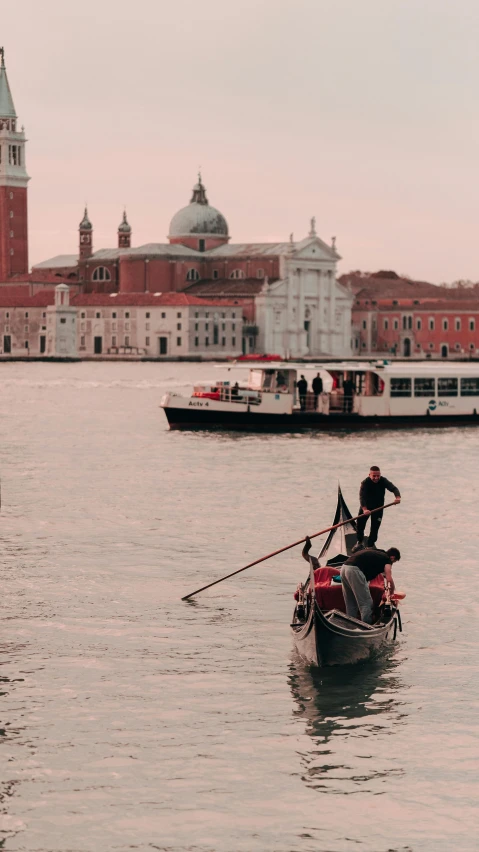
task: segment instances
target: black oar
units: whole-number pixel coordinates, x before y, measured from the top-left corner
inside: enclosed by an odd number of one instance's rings
[[[182,600],[187,600],[195,596],[201,592],[233,576],[270,558],[305,542],[307,538],[303,538],[297,541],[258,559],[239,569],[217,580],[212,582],[189,594],[183,597]],[[329,532],[349,523],[352,521],[357,521],[361,515],[356,516],[358,517],[348,519],[318,532],[308,537],[311,539]],[[383,510],[391,506],[396,505],[396,500],[380,507],[370,510],[369,514]]]

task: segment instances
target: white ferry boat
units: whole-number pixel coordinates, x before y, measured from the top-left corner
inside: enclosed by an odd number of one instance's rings
[[[219,381],[195,386],[192,395],[187,397],[171,392],[164,396],[161,403],[171,429],[223,429],[253,431],[280,431],[352,429],[362,428],[427,426],[431,427],[461,424],[479,424],[479,363],[443,362],[348,362],[308,365],[272,362],[251,367],[247,382]],[[313,376],[318,374],[322,380],[322,392],[315,394],[311,389]],[[297,384],[303,374],[310,389],[299,397]]]

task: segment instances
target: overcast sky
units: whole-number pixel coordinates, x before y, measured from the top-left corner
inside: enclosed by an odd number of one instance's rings
[[[0,36],[17,113],[28,137],[30,263],[77,250],[77,227],[87,200],[96,248],[116,246],[116,232],[125,204],[135,244],[166,241],[171,216],[188,201],[200,165],[210,202],[226,216],[233,242],[301,239],[308,233],[310,216],[316,215],[318,234],[328,242],[335,234],[342,259],[339,271],[388,269],[438,283],[463,278],[479,280],[478,224],[479,78],[479,5],[476,0],[165,0],[25,0],[20,4],[2,4]]]

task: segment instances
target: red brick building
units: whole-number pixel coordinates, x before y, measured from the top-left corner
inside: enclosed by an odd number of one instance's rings
[[[439,358],[475,356],[479,354],[479,292],[478,288],[440,287],[424,282],[416,282],[401,278],[393,273],[386,273],[389,277],[381,277],[381,272],[367,278],[359,275],[343,276],[342,280],[356,293],[353,308],[353,348],[356,355],[366,355]]]

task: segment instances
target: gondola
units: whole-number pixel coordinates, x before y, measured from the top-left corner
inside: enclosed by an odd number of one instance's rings
[[[334,579],[357,541],[355,524],[339,487],[338,500],[333,525],[351,520],[338,529],[331,531],[318,557],[321,567],[316,569],[310,556],[310,574],[305,584],[300,584],[296,594],[297,601],[291,626],[295,644],[301,656],[311,664],[318,666],[346,665],[366,660],[378,654],[384,647],[395,639],[401,623],[397,600],[385,587],[382,574],[369,583],[375,606],[376,619],[374,625],[369,625],[355,618],[346,615],[344,605],[341,583]]]

